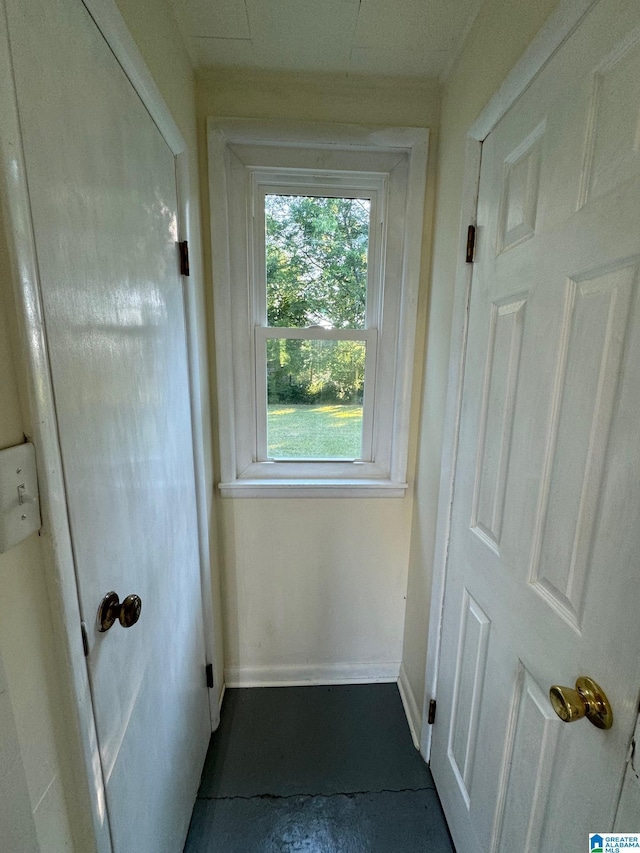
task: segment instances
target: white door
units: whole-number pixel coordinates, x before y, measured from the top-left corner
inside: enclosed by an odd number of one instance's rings
[[[103,774],[114,853],[177,853],[182,850],[210,734],[203,631],[183,296],[177,248],[178,224],[174,157],[80,0],[9,0],[7,9],[63,464],[82,615],[88,629],[88,663],[100,752],[95,772]],[[118,622],[106,633],[98,632],[96,616],[101,598],[113,589],[121,600],[134,592],[143,600],[140,621],[125,630]]]
[[[483,149],[478,217],[479,242],[474,273],[443,629],[438,702],[431,765],[458,853],[531,853],[588,851],[588,833],[612,829],[640,694],[640,340],[640,6],[636,0],[601,0],[486,140]],[[571,687],[584,674],[601,684],[613,706],[613,728],[601,731],[585,719],[566,725],[555,714],[548,697],[552,684]]]

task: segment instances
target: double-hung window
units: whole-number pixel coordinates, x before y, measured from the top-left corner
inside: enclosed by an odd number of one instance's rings
[[[372,141],[365,129],[330,127],[305,126],[276,128],[239,121],[209,123],[209,138],[213,276],[223,494],[235,496],[403,495],[405,487],[411,374],[417,302],[426,147],[426,131],[388,131]]]
[[[253,221],[253,280],[255,307],[255,351],[257,460],[275,462],[371,462],[373,457],[373,429],[378,333],[381,316],[381,230],[386,184],[384,176],[330,173],[321,176],[292,171],[283,175],[260,170],[252,173]]]

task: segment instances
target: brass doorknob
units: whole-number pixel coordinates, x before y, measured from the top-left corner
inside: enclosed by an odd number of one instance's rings
[[[613,722],[613,712],[607,696],[599,685],[589,677],[581,676],[576,681],[575,689],[556,685],[551,686],[549,693],[552,706],[557,715],[565,722],[572,722],[585,717],[595,726],[601,729],[610,729]]]
[[[123,627],[128,628],[135,624],[139,619],[142,605],[142,601],[138,595],[132,594],[126,597],[121,604],[118,595],[114,591],[107,593],[101,602],[97,612],[98,631],[105,632],[109,630],[117,620]]]

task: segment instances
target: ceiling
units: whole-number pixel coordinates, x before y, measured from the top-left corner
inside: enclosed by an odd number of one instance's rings
[[[433,77],[441,76],[455,59],[482,0],[171,0],[179,20],[194,67],[200,68],[213,66],[396,76]]]

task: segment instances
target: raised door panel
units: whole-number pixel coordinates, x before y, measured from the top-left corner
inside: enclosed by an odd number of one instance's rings
[[[532,554],[531,583],[565,619],[577,629],[581,629],[590,561],[591,531],[598,516],[600,485],[624,348],[632,298],[638,273],[638,261],[610,270],[584,274],[580,280],[567,282],[562,334],[552,396],[552,416],[544,458],[538,516]]]
[[[500,208],[500,221],[498,239],[498,251],[502,252],[518,245],[535,234],[540,186],[540,177],[545,121],[543,121],[521,141],[504,159]]]
[[[501,769],[495,827],[489,853],[539,853],[541,835],[548,799],[552,794],[552,778],[555,753],[561,723],[550,707],[546,693],[520,662],[513,696],[512,709],[506,734],[504,756]]]
[[[592,77],[592,94],[586,141],[583,179],[580,198],[580,207],[590,200],[603,195],[640,176],[640,88],[637,83],[640,78],[640,28],[635,28],[616,44],[594,71]]]
[[[453,713],[450,730],[448,750],[449,760],[463,797],[468,807],[470,800],[470,785],[473,773],[477,742],[478,722],[481,695],[483,690],[486,659],[490,632],[490,622],[486,615],[465,588],[462,599],[461,629],[458,644],[453,704]]]
[[[484,383],[476,467],[476,480],[474,490],[471,525],[497,553],[499,549],[503,519],[505,490],[512,438],[513,419],[526,303],[526,297],[506,299],[491,306],[491,316],[487,347],[487,364]]]

